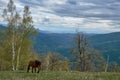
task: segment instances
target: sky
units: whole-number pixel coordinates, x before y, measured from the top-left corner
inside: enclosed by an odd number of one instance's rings
[[[30,7],[31,15],[33,18],[35,28],[46,31],[58,33],[73,33],[77,31],[75,30],[87,33],[103,33],[116,32],[120,31],[120,0],[13,0],[17,8],[17,11],[22,14],[23,9],[25,5],[28,5]],[[5,24],[2,17],[1,16],[4,8],[6,8],[7,4],[10,1],[8,0],[0,0],[0,24]]]

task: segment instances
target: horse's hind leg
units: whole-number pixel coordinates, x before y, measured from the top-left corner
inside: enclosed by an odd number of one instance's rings
[[[29,72],[30,68],[30,66],[28,64],[27,72]]]

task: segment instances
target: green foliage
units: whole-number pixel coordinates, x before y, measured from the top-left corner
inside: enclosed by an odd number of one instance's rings
[[[111,72],[120,72],[120,68],[118,64],[115,62],[110,62],[108,65],[108,71]]]
[[[0,32],[0,34],[3,33],[4,37],[3,39],[0,35],[0,38],[2,38],[2,40],[0,40],[0,47],[2,51],[1,56],[4,58],[1,58],[1,61],[4,61],[5,64],[6,62],[5,66],[9,66],[6,64],[9,63],[9,64],[13,71],[14,70],[23,69],[23,66],[24,66],[25,67],[27,63],[30,58],[30,56],[34,50],[32,50],[32,46],[33,46],[32,42],[31,37],[35,36],[35,35],[37,32],[35,28],[33,27],[32,22],[33,24],[32,18],[30,14],[30,11],[28,6],[25,6],[23,12],[22,16],[17,12],[16,7],[14,4],[13,0],[9,0],[9,2],[6,9],[4,9],[3,13],[2,17],[3,15],[4,20],[8,22],[8,24],[5,30],[3,31],[5,32]],[[22,66],[20,65],[24,65]],[[10,69],[9,67],[8,69]]]
[[[72,53],[74,57],[75,55],[75,60],[74,60],[76,64],[76,70],[83,71],[81,72],[86,71],[97,71],[98,67],[98,65],[101,64],[103,64],[105,61],[100,54],[100,52],[90,47],[89,43],[87,39],[87,36],[83,33],[78,32],[76,35],[75,39],[74,43],[75,41],[75,47],[76,48],[72,49],[71,53]],[[105,66],[103,65],[101,66],[99,66],[100,69],[99,70],[101,69],[102,71],[102,66]]]
[[[75,37],[75,34],[71,34],[63,33],[60,34],[56,33],[47,33],[40,31],[37,37],[35,37],[37,38],[33,40],[35,44],[34,43],[34,48],[37,52],[41,54],[41,53],[45,53],[49,51],[52,52],[58,52],[67,57],[71,58],[72,56],[73,55],[69,55],[70,51],[70,49],[74,47],[73,41],[73,37]],[[110,57],[110,62],[114,61],[118,63],[119,66],[120,64],[120,60],[119,62],[120,56],[120,32],[114,32],[116,33],[102,34],[86,34],[87,37],[89,42],[91,42],[91,46],[94,46],[92,47],[100,51],[102,56],[106,59],[106,56],[109,55]],[[37,44],[40,43],[39,45]]]
[[[58,53],[54,53],[48,52],[49,53],[42,56],[41,57],[42,64],[43,70],[52,71],[69,71],[70,69],[70,67],[69,60],[65,57]]]

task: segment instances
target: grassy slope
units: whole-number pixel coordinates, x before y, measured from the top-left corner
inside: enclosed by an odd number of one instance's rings
[[[8,71],[4,71],[0,72],[0,80],[120,80],[120,73],[92,73],[86,72],[82,73],[78,72],[62,72],[64,71],[60,72],[61,71],[57,72],[47,72],[43,71],[45,72],[40,72],[39,74],[35,73],[28,73],[21,71],[16,72]]]

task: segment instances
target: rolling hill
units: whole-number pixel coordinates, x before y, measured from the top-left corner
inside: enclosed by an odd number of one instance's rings
[[[103,34],[98,34],[93,36],[89,38],[93,43],[94,48],[100,50],[103,54],[106,58],[108,54],[110,56],[110,60],[113,61],[117,61],[120,65],[120,60],[119,62],[120,58],[120,32],[113,32],[115,33]]]
[[[73,40],[72,40],[75,35],[74,34],[70,34],[69,33],[67,34],[50,33],[40,33],[42,32],[38,33],[37,37],[34,39],[34,46],[35,52],[36,50],[38,54],[39,53],[42,54],[40,53],[54,52],[58,52],[65,56],[71,55],[69,53],[69,51],[70,47],[71,48]]]
[[[74,43],[73,39],[74,40],[73,38],[75,37],[75,34],[65,33],[52,33],[44,31],[39,31],[39,32],[36,38],[33,38],[34,47],[35,51],[39,54],[50,52],[56,52],[60,53],[65,56],[67,57],[71,57],[70,54],[71,47],[72,49],[74,44]],[[96,49],[100,50],[104,57],[106,58],[108,54],[110,57],[110,61],[114,61],[119,63],[120,66],[120,60],[119,62],[120,58],[120,32],[113,32],[115,33],[103,34],[87,34],[88,38],[89,41],[92,42],[92,46]],[[0,25],[0,33],[4,31],[3,30],[6,28]]]
[[[59,34],[60,33],[42,33],[40,32],[36,38],[35,40],[34,38],[34,48],[37,52],[37,53],[41,54],[42,53],[46,53],[50,51],[51,52],[58,52],[65,56],[70,57],[70,51],[73,46],[74,42],[72,41],[75,39],[73,39],[75,36],[75,34],[71,34],[67,33],[68,34],[63,33]],[[87,34],[88,38],[89,41],[92,42],[92,45],[95,49],[100,50],[104,57],[106,58],[108,54],[110,57],[110,61],[115,61],[116,63],[116,61],[120,64],[119,60],[120,54],[120,32],[114,32],[116,33],[102,34],[96,34],[92,35],[94,34],[90,35],[92,34]]]

